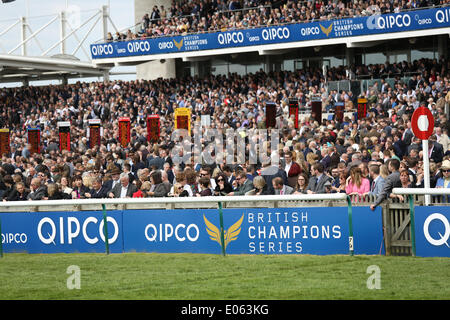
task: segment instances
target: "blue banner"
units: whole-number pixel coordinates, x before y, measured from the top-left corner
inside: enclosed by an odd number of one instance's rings
[[[415,207],[415,229],[416,255],[424,257],[450,257],[450,243],[449,239],[450,235],[450,207],[441,206],[443,207]]]
[[[179,36],[165,37],[98,44],[94,44],[90,47],[92,59],[112,58],[185,52],[273,44],[314,40],[331,39],[391,33],[450,27],[450,7],[443,8],[418,10],[408,12],[341,19],[259,28]]]
[[[347,207],[337,207],[332,210],[325,208],[223,209],[224,229],[226,254],[314,254],[321,255],[349,253],[349,225]],[[221,254],[221,242],[219,216],[218,210],[211,209],[197,210],[132,210],[107,212],[108,218],[108,236],[111,253],[132,252],[187,253],[198,253]],[[5,252],[50,253],[91,252],[105,252],[105,240],[103,232],[103,215],[101,211],[88,211],[84,212],[36,212],[0,213],[3,248]],[[367,207],[354,207],[353,212],[354,250],[355,254],[384,254],[381,212],[380,207],[373,212]]]
[[[224,236],[227,254],[314,254],[318,255],[337,254],[349,254],[348,212],[346,207],[337,207],[331,211],[324,208],[232,209],[223,209],[224,223]],[[127,235],[124,240],[124,251],[151,252],[184,252],[221,254],[220,225],[218,210],[168,210],[166,211],[129,211],[124,213],[124,234]],[[374,213],[367,207],[354,207],[353,212],[353,222],[355,254],[384,254],[381,211],[378,207]]]
[[[27,212],[1,213],[0,217],[2,225],[2,239],[4,252],[52,253],[95,252],[105,252],[105,239],[103,231],[104,222],[102,212],[94,211],[85,211],[81,212]],[[107,223],[110,252],[115,253],[119,253],[123,252],[122,211],[112,211],[107,213]]]

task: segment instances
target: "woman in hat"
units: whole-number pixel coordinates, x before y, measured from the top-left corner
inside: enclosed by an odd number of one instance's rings
[[[436,184],[436,188],[450,188],[450,160],[444,160],[441,166],[440,170],[442,173],[442,177],[437,180]],[[443,202],[450,202],[450,196],[444,196],[443,198]]]

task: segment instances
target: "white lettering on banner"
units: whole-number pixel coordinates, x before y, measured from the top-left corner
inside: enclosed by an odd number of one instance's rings
[[[428,242],[433,245],[436,246],[440,246],[444,244],[446,244],[446,246],[450,248],[450,246],[447,242],[450,236],[450,224],[447,218],[443,215],[439,213],[434,213],[427,217],[427,218],[424,223],[423,228],[424,235]],[[438,233],[440,237],[440,239],[436,240],[430,235],[429,228],[430,223],[434,220],[438,220],[442,222],[444,226],[445,232],[444,230],[444,234]]]
[[[150,43],[147,41],[142,41],[138,42],[131,42],[127,44],[127,48],[129,53],[133,53],[146,52],[150,51]]]
[[[243,32],[225,32],[227,33],[222,33],[218,34],[218,41],[220,45],[235,43],[233,44],[243,43],[244,39],[244,35]]]
[[[302,36],[317,35],[321,32],[320,31],[319,27],[309,27],[305,28],[301,28],[301,32]]]
[[[66,223],[64,223],[64,217],[59,217],[59,243],[64,245],[65,235],[65,227],[67,231],[67,240],[68,244],[72,244],[73,240],[79,236],[81,231],[84,240],[89,244],[96,244],[98,241],[98,237],[91,238],[87,233],[87,226],[91,223],[97,224],[99,220],[94,217],[90,217],[86,218],[81,226],[80,221],[75,217],[68,217]],[[38,237],[43,244],[50,244],[52,243],[56,245],[55,240],[57,233],[57,227],[55,223],[52,219],[45,217],[39,221],[37,228]],[[114,235],[108,239],[109,244],[113,244],[117,240],[119,233],[119,228],[115,219],[111,217],[107,217],[107,221],[113,225],[114,229],[114,233],[108,231],[109,237],[112,233]],[[99,224],[98,234],[99,234],[102,241],[105,242],[104,231],[103,232],[104,223],[103,218]],[[50,230],[45,237],[42,233],[43,225],[49,224],[51,230]]]
[[[262,38],[265,40],[287,39],[290,37],[290,32],[288,28],[286,27],[277,27],[279,28],[263,29],[262,32]]]
[[[106,54],[104,55],[109,55],[113,54],[114,50],[112,45],[110,44],[99,44],[91,47],[91,51],[94,56],[101,55]]]
[[[435,15],[436,19],[438,23],[448,23],[450,20],[449,15],[450,17],[450,8],[444,8],[446,9],[441,9],[437,10],[436,14]]]
[[[158,48],[162,50],[165,49],[169,49],[173,48],[174,45],[172,41],[168,41],[170,42],[161,42],[158,44]]]
[[[249,212],[247,215],[247,221],[250,225],[248,228],[248,236],[250,240],[248,249],[252,253],[300,253],[303,249],[301,239],[340,239],[342,234],[340,225],[306,225],[308,222],[308,212],[294,212]],[[269,225],[273,223],[282,223],[286,225]]]
[[[198,226],[195,224],[191,224],[186,227],[184,224],[179,224],[174,228],[172,224],[159,224],[158,227],[153,224],[148,224],[145,229],[144,232],[146,238],[149,242],[153,242],[157,241],[162,242],[166,242],[175,235],[176,241],[182,242],[186,240],[186,237],[189,241],[194,242],[198,240],[200,232]]]
[[[21,244],[27,243],[27,235],[24,233],[2,233],[1,235],[2,239],[1,240],[3,244],[14,244],[12,243],[18,244],[23,243]]]
[[[377,23],[378,30],[379,29],[388,29],[397,27],[401,28],[410,26],[411,22],[411,17],[407,14],[401,15],[403,14],[399,14],[394,16],[393,15],[387,16],[378,16]]]

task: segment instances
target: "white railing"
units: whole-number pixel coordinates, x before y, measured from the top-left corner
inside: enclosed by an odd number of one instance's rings
[[[395,194],[402,195],[450,195],[450,188],[394,188],[392,192]]]
[[[0,212],[2,208],[24,207],[41,206],[70,206],[89,205],[140,204],[174,204],[178,203],[185,204],[199,203],[197,204],[208,203],[244,202],[278,201],[293,201],[326,200],[343,201],[347,200],[347,195],[343,193],[337,193],[335,194],[309,194],[287,195],[275,195],[253,196],[219,196],[197,197],[171,197],[149,198],[133,198],[93,199],[55,200],[14,201],[0,202]]]

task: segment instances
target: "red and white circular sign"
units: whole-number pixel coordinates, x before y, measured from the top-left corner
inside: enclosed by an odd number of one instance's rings
[[[418,107],[414,112],[412,116],[411,123],[413,134],[418,138],[422,140],[426,140],[432,135],[434,127],[434,118],[430,110],[426,107]]]

